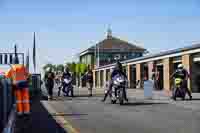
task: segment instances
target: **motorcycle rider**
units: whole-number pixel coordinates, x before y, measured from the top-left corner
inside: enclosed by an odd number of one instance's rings
[[[182,84],[182,88],[185,88],[186,90],[186,92],[189,96],[191,101],[192,97],[191,93],[188,87],[187,86],[187,82],[190,75],[189,75],[188,71],[184,68],[183,64],[179,64],[178,67],[178,69],[173,73],[171,77],[174,78],[181,78],[183,80]]]
[[[54,72],[53,72],[51,67],[47,69],[47,72],[46,72],[44,77],[45,85],[48,91],[48,99],[51,100],[53,99],[53,94],[54,82],[55,76]]]
[[[67,97],[69,95],[69,91],[71,91],[71,95],[73,98],[73,90],[72,88],[71,90],[66,87],[68,87],[69,84],[66,84],[64,81],[64,79],[68,79],[73,77],[72,76],[70,72],[69,73],[69,69],[70,68],[66,67],[64,72],[63,73],[62,77],[63,85],[63,91],[66,95]],[[67,88],[67,90],[65,89]],[[71,84],[71,83],[70,82],[70,84]]]
[[[86,78],[87,85],[89,93],[89,96],[92,96],[93,80],[93,73],[91,69],[91,67],[85,75],[84,75]]]
[[[127,78],[126,74],[123,72],[122,64],[118,61],[117,62],[114,69],[111,74],[111,79],[108,86],[109,86],[109,87],[106,93],[105,94],[104,99],[101,101],[104,102],[105,101],[110,92],[111,92],[113,83],[113,79],[117,74],[121,74]],[[128,99],[126,93],[126,89],[125,88],[123,89],[124,93],[124,97],[127,102],[128,102]]]

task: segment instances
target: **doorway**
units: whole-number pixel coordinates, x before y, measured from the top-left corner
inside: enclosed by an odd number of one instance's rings
[[[192,92],[196,93],[200,93],[200,62],[195,62],[192,64],[191,77],[191,82],[192,88]]]
[[[148,68],[149,70],[148,65],[149,64],[144,64],[143,72],[141,73],[143,73],[142,78],[144,81],[148,80],[149,74]]]
[[[131,65],[130,68],[130,88],[136,88],[136,69],[135,65]]]
[[[107,78],[105,77],[104,76],[104,70],[100,70],[100,88],[103,87],[104,82],[104,78]]]
[[[164,72],[163,69],[164,71],[164,66],[162,65],[157,65],[158,77],[158,90],[163,90],[164,86]]]

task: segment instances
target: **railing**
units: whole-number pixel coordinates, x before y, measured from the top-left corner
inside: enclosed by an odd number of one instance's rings
[[[14,93],[12,89],[11,82],[9,79],[3,78],[1,76],[0,81],[0,132],[7,133],[12,133],[14,128],[15,118],[15,100]]]

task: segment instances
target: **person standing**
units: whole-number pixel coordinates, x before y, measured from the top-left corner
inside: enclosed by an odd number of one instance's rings
[[[156,84],[157,88],[156,86],[157,90],[160,90],[161,89],[160,84],[160,74],[157,68],[156,70],[155,76],[156,80]]]
[[[48,93],[48,99],[51,100],[53,99],[53,93],[54,83],[55,75],[53,71],[52,73],[52,68],[48,68],[47,73],[46,71],[44,79],[45,81],[45,85],[47,89]]]
[[[86,74],[86,80],[88,91],[88,95],[91,96],[92,96],[93,80],[93,73],[91,69],[90,68]]]
[[[17,63],[13,65],[11,65],[11,69],[7,72],[5,76],[8,78],[10,78],[12,81],[12,87],[14,90],[15,95],[16,99],[17,113],[19,116],[26,116],[30,114],[30,99],[28,85],[29,76],[30,76],[25,66],[21,64]]]

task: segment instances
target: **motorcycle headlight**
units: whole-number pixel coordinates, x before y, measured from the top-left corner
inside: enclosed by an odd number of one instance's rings
[[[119,85],[119,83],[116,79],[114,82],[115,85]]]
[[[107,90],[105,90],[104,92],[106,95],[107,91]]]
[[[68,84],[70,81],[71,80],[65,79],[64,78],[64,82]]]
[[[124,81],[122,79],[118,79],[118,83],[119,81],[120,83]]]

